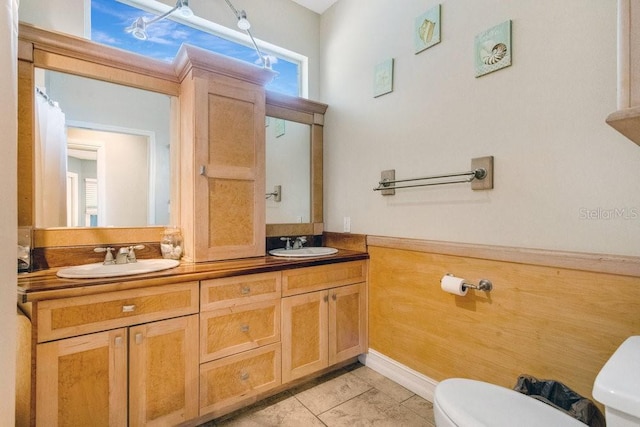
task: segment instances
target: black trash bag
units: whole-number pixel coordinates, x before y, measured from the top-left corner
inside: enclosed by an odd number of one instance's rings
[[[534,377],[526,375],[521,375],[518,380],[514,390],[546,403],[566,413],[576,419],[592,427],[606,427],[605,419],[602,413],[592,401],[578,394],[565,385],[557,381],[551,380],[539,380]]]

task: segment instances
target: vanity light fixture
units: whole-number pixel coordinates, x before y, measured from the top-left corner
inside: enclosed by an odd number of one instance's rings
[[[189,6],[189,0],[177,0],[176,5],[171,9],[163,14],[156,17],[148,21],[147,21],[142,17],[137,18],[131,26],[126,29],[126,31],[132,34],[136,38],[140,40],[147,40],[148,36],[146,30],[147,26],[163,19],[177,11],[184,17],[189,17],[193,16],[193,13]]]
[[[141,17],[137,18],[126,30],[139,40],[147,40],[148,36],[146,30],[148,26],[163,19],[177,11],[185,18],[193,16],[193,12],[189,6],[189,0],[178,0],[175,6],[166,12],[148,21]],[[237,18],[237,24],[238,28],[246,33],[249,37],[257,54],[261,61],[264,68],[271,69],[271,62],[269,57],[262,54],[250,30],[251,25],[247,18],[247,13],[243,10],[237,10],[229,0],[224,0]]]

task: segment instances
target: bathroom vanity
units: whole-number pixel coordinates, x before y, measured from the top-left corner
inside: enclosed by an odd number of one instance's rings
[[[266,237],[309,236],[322,240],[322,145],[325,105],[308,100],[266,92],[264,86],[274,72],[185,45],[173,63],[165,63],[79,39],[21,24],[19,36],[19,128],[18,225],[33,228],[33,262],[38,271],[19,276],[18,301],[32,322],[30,417],[31,425],[197,425],[355,360],[367,347],[367,253],[345,250],[329,255],[308,258],[266,257]],[[86,214],[98,227],[38,221],[43,217],[70,218],[42,211],[39,201],[47,191],[40,187],[52,172],[41,171],[34,129],[36,85],[74,78],[94,87],[111,84],[103,96],[113,96],[126,88],[145,91],[115,97],[130,100],[115,109],[127,117],[155,106],[137,104],[152,94],[168,98],[168,113],[159,121],[170,124],[169,130],[155,132],[169,141],[149,150],[149,162],[170,180],[150,182],[147,191],[162,193],[158,198],[148,197],[148,224],[116,223],[107,206],[127,220],[133,204],[145,204],[135,197],[127,204],[110,198],[98,203],[98,209]],[[273,223],[267,220],[265,195],[299,194],[283,174],[277,177],[275,193],[265,187],[269,177],[265,131],[271,119],[283,146],[285,125],[274,120],[290,121],[307,128],[307,212],[285,215]],[[184,262],[172,269],[126,277],[72,279],[56,277],[57,269],[103,261],[105,248],[142,247],[135,251],[139,259],[160,258],[159,241],[164,227],[149,213],[166,209],[169,199],[170,225],[179,226],[183,235]],[[81,99],[84,91],[58,89],[58,95]],[[70,110],[105,110],[90,103]],[[292,167],[294,183],[303,179],[299,168]],[[116,188],[122,194],[135,185],[126,184]],[[114,178],[97,178],[104,186]],[[127,171],[118,175],[134,179]],[[294,135],[296,126],[285,127]]]
[[[341,250],[335,255],[305,259],[266,257],[207,263],[185,263],[171,270],[134,276],[99,279],[59,279],[53,269],[22,276],[19,280],[19,298],[31,310],[35,366],[35,391],[33,398],[36,425],[158,425],[197,424],[240,408],[297,383],[351,362],[367,349],[366,310],[367,253]]]

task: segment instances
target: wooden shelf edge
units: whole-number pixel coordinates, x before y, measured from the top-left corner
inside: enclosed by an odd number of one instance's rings
[[[607,117],[606,122],[615,129],[633,142],[640,146],[640,107],[634,107],[617,111],[612,113]]]

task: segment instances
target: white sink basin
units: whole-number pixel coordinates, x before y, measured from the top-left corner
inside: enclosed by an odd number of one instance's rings
[[[287,250],[282,248],[269,251],[271,255],[283,257],[310,257],[328,255],[334,254],[338,252],[338,250],[334,248],[326,247],[305,247],[298,249],[291,249]]]
[[[172,259],[143,259],[133,263],[105,265],[102,263],[95,263],[75,266],[61,269],[57,272],[57,276],[63,278],[85,279],[94,278],[101,278],[133,275],[154,272],[173,268],[179,265],[179,261]]]

